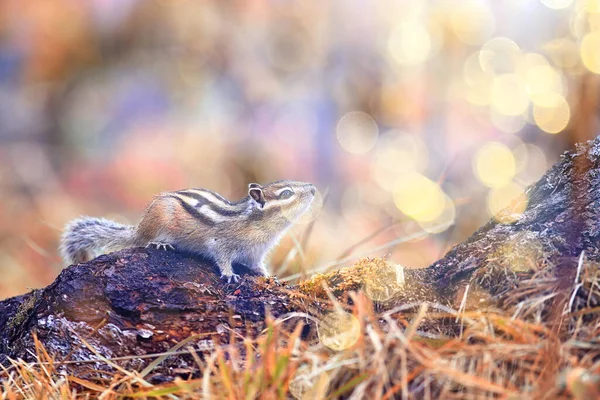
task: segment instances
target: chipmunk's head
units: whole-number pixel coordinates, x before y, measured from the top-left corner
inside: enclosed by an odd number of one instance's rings
[[[274,182],[263,186],[256,183],[249,184],[249,196],[263,212],[265,217],[276,221],[280,219],[282,223],[289,222],[293,223],[307,210],[315,197],[316,189],[314,185],[302,182],[287,180]]]

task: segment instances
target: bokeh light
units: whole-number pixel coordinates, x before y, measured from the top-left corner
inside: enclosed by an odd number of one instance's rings
[[[418,136],[405,133],[394,130],[387,132],[381,136],[374,153],[373,173],[375,181],[385,190],[392,191],[397,180],[400,175],[410,172],[421,172],[427,167],[429,158],[427,147]]]
[[[588,33],[582,40],[580,49],[582,61],[586,68],[588,68],[592,73],[600,74],[600,31]]]
[[[494,75],[492,72],[484,71],[482,68],[479,57],[479,51],[469,56],[465,62],[463,68],[463,77],[468,86],[466,93],[466,99],[472,104],[479,106],[484,106],[489,105],[491,88]]]
[[[478,150],[474,158],[473,167],[476,177],[487,186],[494,188],[499,188],[504,186],[512,180],[516,173],[516,164],[514,156],[512,152],[508,147],[501,143],[495,142],[487,144]]]
[[[358,111],[354,111],[346,114],[339,120],[336,131],[338,140],[343,149],[350,153],[357,154],[364,154],[371,150],[376,144],[378,136],[378,126],[374,119],[366,113]]]
[[[518,45],[511,39],[504,37],[497,37],[490,40],[483,45],[478,56],[482,70],[489,73],[498,74],[508,74],[515,71],[521,51]]]
[[[341,311],[337,311],[329,314],[319,321],[317,327],[319,339],[323,345],[333,350],[338,351],[344,350],[353,346],[358,340],[361,334],[360,324],[357,318],[353,315],[349,313]]]
[[[487,204],[489,213],[498,221],[502,223],[511,223],[518,220],[527,207],[528,201],[527,195],[525,194],[524,187],[514,182],[511,182],[502,187],[492,188],[488,195]]]
[[[361,243],[348,257],[411,235],[420,238],[389,248],[390,263],[423,268],[439,258],[439,249],[463,241],[492,215],[487,203],[515,185],[523,187],[535,183],[566,148],[598,131],[597,97],[600,71],[600,3],[596,0],[493,1],[479,0],[420,2],[379,1],[371,8],[359,2],[335,3],[326,7],[295,2],[253,3],[249,6],[224,7],[221,1],[208,0],[200,7],[189,1],[146,2],[134,0],[123,3],[58,1],[51,6],[14,1],[11,18],[3,19],[0,61],[0,262],[0,298],[51,284],[62,267],[57,248],[61,229],[70,219],[84,214],[135,223],[154,194],[186,187],[206,187],[235,202],[247,195],[247,183],[294,179],[315,183],[319,191],[312,207],[274,251],[268,262],[277,275],[310,274],[313,267],[336,259],[354,243]],[[297,239],[304,243],[302,263],[293,258]],[[452,225],[452,234],[442,234]]]
[[[497,75],[493,80],[491,88],[491,104],[494,109],[500,113],[511,116],[515,116],[523,114],[527,109],[529,105],[529,98],[525,83],[519,75],[512,73]]]
[[[289,388],[291,394],[298,400],[320,400],[326,398],[329,388],[331,379],[330,378],[326,371],[311,371],[311,368],[307,365],[301,365],[292,376],[290,381]]]
[[[449,5],[450,18],[452,28],[456,36],[464,43],[472,45],[477,45],[482,43],[490,37],[495,28],[495,19],[487,4],[477,1],[470,0],[461,3],[461,7],[455,7],[454,4]]]
[[[391,32],[388,43],[388,49],[393,59],[400,65],[416,65],[425,61],[429,56],[431,49],[431,39],[428,31],[424,25],[416,21],[404,21],[399,23]]]
[[[503,132],[512,134],[520,132],[524,127],[526,123],[525,119],[523,115],[508,115],[500,113],[495,109],[493,107],[490,111],[490,119],[493,125],[498,129]]]
[[[455,224],[456,216],[456,207],[454,202],[449,196],[444,193],[444,205],[440,214],[436,216],[433,220],[419,220],[418,223],[421,228],[426,232],[433,234],[441,233],[449,228]]]
[[[589,18],[590,14],[586,11],[585,7],[576,7],[576,10],[570,15],[569,22],[569,30],[571,35],[578,40],[581,40],[589,30]],[[579,54],[579,48],[578,51]]]
[[[539,180],[547,170],[548,168],[546,157],[542,149],[536,145],[530,144],[521,144],[515,148],[513,152],[516,162],[516,168],[518,173],[516,177],[516,181],[524,185],[529,185]]]
[[[548,94],[543,106],[536,104],[534,104],[533,115],[535,123],[539,126],[539,128],[548,133],[555,134],[560,132],[566,128],[570,119],[570,108],[565,98],[557,94]]]
[[[543,4],[552,9],[563,9],[568,7],[572,5],[574,0],[541,0]]]
[[[591,14],[600,14],[600,1],[596,0],[587,0],[584,2],[585,6],[585,11]]]
[[[540,106],[552,106],[552,99],[553,95],[565,95],[563,87],[561,74],[558,73],[556,69],[548,65],[537,65],[528,69],[526,76],[526,88],[532,102]]]
[[[364,277],[364,293],[372,300],[378,302],[386,302],[399,292],[402,288],[404,284],[404,267],[399,264],[395,264],[388,261],[383,268],[379,268],[373,271],[375,272]]]
[[[525,272],[536,271],[538,268],[537,263],[545,258],[546,252],[538,234],[534,232],[526,231],[520,231],[504,243],[488,258],[490,262],[499,264],[503,267],[508,268],[516,272]]]
[[[575,42],[569,38],[558,38],[550,41],[544,45],[544,50],[552,61],[557,67],[566,69],[567,70],[572,70],[579,65],[580,58],[579,55],[579,48],[576,42]]]
[[[422,175],[417,173],[410,173],[399,177],[395,186],[393,195],[395,204],[399,210],[408,216],[418,221],[433,221],[443,213],[446,203],[445,195],[437,183]]]

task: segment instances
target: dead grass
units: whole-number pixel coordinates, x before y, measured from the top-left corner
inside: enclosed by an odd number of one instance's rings
[[[600,270],[597,264],[585,262],[582,256],[575,275],[566,285],[559,265],[554,269],[534,272],[503,300],[503,309],[453,309],[434,303],[405,304],[384,312],[376,312],[373,302],[361,291],[350,294],[351,306],[340,303],[325,286],[319,294],[328,297],[330,313],[351,313],[358,329],[339,326],[337,338],[324,338],[323,316],[296,315],[268,322],[268,328],[255,339],[232,336],[230,344],[217,348],[209,354],[201,354],[188,343],[182,343],[169,353],[155,356],[153,363],[142,372],[128,371],[119,366],[120,360],[101,360],[115,371],[107,380],[106,373],[94,375],[92,370],[85,379],[61,372],[63,363],[55,361],[38,342],[35,364],[11,359],[11,365],[0,373],[2,380],[2,399],[159,398],[271,399],[303,398],[400,399],[418,398],[469,399],[497,398],[510,399],[537,398],[566,399],[592,399],[600,396]],[[169,383],[151,384],[145,379],[167,356],[186,352],[194,358],[198,367],[186,379],[178,378]],[[319,329],[319,340],[301,340],[302,325],[315,321]],[[373,259],[373,264],[362,260],[356,267],[366,275],[382,266],[381,261]],[[437,333],[431,326],[454,323],[456,335]],[[320,276],[304,285],[304,289],[322,284],[328,277]],[[291,330],[288,323],[293,317],[302,321]],[[347,281],[357,289],[360,283]]]

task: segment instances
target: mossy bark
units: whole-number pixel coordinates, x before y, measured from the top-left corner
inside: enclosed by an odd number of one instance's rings
[[[266,316],[280,317],[295,312],[319,313],[327,308],[325,284],[341,299],[350,291],[364,288],[367,269],[382,267],[379,260],[364,261],[349,269],[319,276],[297,286],[289,286],[271,279],[245,276],[239,284],[227,284],[219,280],[217,270],[210,262],[175,252],[136,248],[105,255],[89,262],[66,268],[53,283],[46,288],[0,302],[0,362],[6,363],[6,357],[32,359],[35,352],[33,334],[56,359],[70,361],[62,366],[76,374],[83,365],[75,362],[103,357],[141,356],[128,358],[121,366],[138,369],[149,363],[142,355],[167,351],[186,338],[193,337],[196,348],[211,349],[220,343],[228,342],[232,335],[255,336],[266,327]],[[552,284],[547,289],[569,291],[577,272],[578,258],[584,250],[588,260],[600,261],[600,140],[596,139],[569,152],[538,182],[527,190],[527,207],[514,223],[491,221],[426,270],[404,270],[404,284],[391,298],[377,305],[379,311],[411,302],[435,302],[458,307],[468,286],[472,297],[476,293],[476,302],[467,306],[476,307],[489,303],[501,308],[526,292],[522,290],[535,274],[545,273]],[[154,371],[154,380],[171,379],[175,370],[184,370],[195,362],[188,354],[170,358]],[[303,337],[310,338],[315,333],[309,321],[303,320],[307,325]],[[584,286],[572,301],[583,301],[587,292]],[[98,362],[93,368],[109,368],[106,363]],[[299,322],[300,318],[292,318],[289,323]],[[569,296],[556,296],[564,302]]]

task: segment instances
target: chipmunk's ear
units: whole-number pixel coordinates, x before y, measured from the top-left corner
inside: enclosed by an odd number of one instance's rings
[[[250,183],[248,186],[249,189],[258,188],[262,188],[262,186],[260,184],[256,183]]]
[[[257,187],[251,187],[248,193],[251,198],[258,204],[259,204],[260,208],[263,208],[265,203],[265,199],[264,194],[261,188]]]

